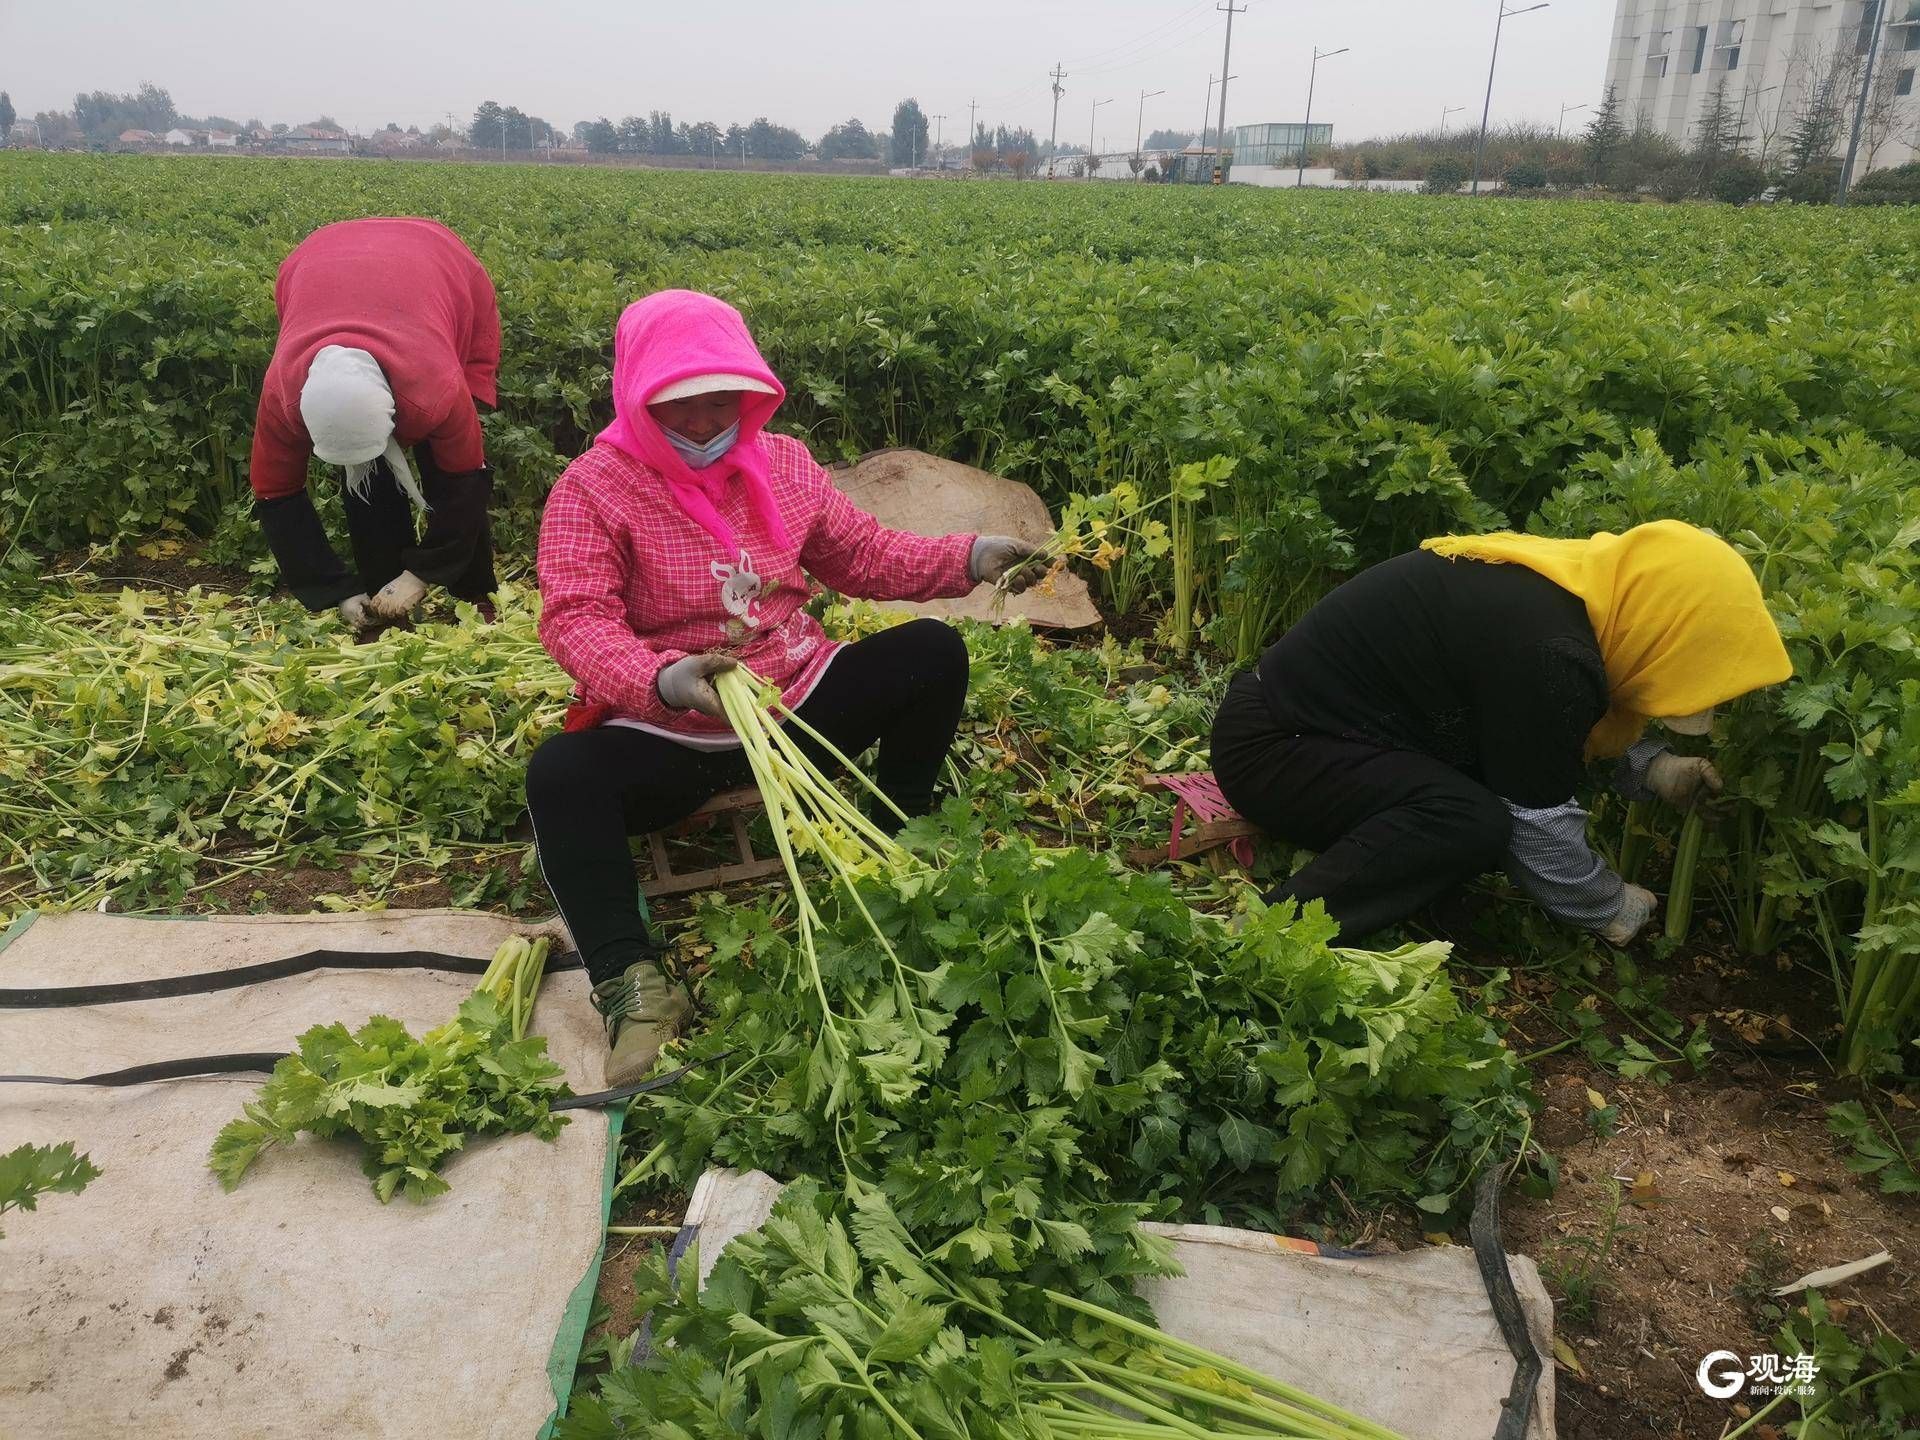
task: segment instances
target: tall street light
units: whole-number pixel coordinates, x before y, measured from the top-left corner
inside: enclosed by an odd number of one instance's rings
[[[1137,115],[1135,155],[1139,156],[1141,149],[1141,138],[1143,131],[1144,103],[1146,98],[1153,98],[1167,93],[1164,89],[1160,91],[1148,92],[1143,90],[1140,94],[1139,110]]]
[[[1097,112],[1100,107],[1112,102],[1113,96],[1106,99],[1093,101],[1091,109],[1090,118],[1089,145],[1087,152],[1087,167],[1086,178],[1091,179],[1097,166],[1094,156],[1094,139],[1097,122]]]
[[[1218,78],[1209,74],[1206,105],[1203,109],[1203,124],[1199,140],[1200,149],[1204,152],[1206,140],[1211,122],[1211,92],[1215,84],[1219,83]],[[1228,76],[1230,80],[1239,76]]]
[[[1574,113],[1590,108],[1589,104],[1571,106],[1563,104],[1560,108],[1560,115],[1556,130],[1556,139],[1563,138],[1564,128],[1564,121],[1567,114]]]
[[[1758,99],[1781,87],[1777,84],[1757,91],[1748,90],[1743,92],[1735,130],[1735,149],[1743,149],[1745,140],[1744,125],[1748,99]],[[1756,119],[1760,113],[1756,108]]]
[[[1327,58],[1348,52],[1349,46],[1330,52],[1321,52],[1315,46],[1310,74],[1310,83],[1306,109],[1306,114],[1300,146],[1299,162],[1296,178],[1296,189],[1304,185],[1304,164],[1311,132],[1311,108],[1318,62],[1319,58]]]
[[[1548,8],[1549,0],[1543,0],[1533,5],[1516,9],[1509,9],[1504,0],[1500,0],[1500,9],[1489,72],[1485,101],[1483,105],[1483,116],[1476,147],[1471,189],[1470,193],[1477,197],[1490,107],[1492,86],[1497,59],[1500,37],[1505,18]]]
[[[1446,131],[1447,116],[1467,108],[1463,106],[1443,107],[1442,119],[1440,123],[1440,134],[1444,135]]]

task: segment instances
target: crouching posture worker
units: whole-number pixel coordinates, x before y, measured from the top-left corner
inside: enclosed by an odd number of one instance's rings
[[[1231,685],[1214,724],[1211,755],[1221,791],[1242,814],[1280,838],[1321,853],[1268,898],[1321,899],[1349,942],[1364,939],[1502,862],[1515,883],[1558,919],[1624,945],[1650,919],[1655,897],[1620,878],[1590,850],[1578,790],[1587,760],[1614,759],[1613,783],[1629,798],[1655,797],[1682,808],[1722,787],[1711,761],[1678,756],[1642,733],[1651,719],[1677,734],[1706,735],[1714,707],[1789,677],[1790,663],[1753,575],[1739,555],[1718,537],[1677,521],[1662,521],[1577,541],[1504,534],[1436,539],[1342,583]]]
[[[938,619],[916,619],[850,644],[832,643],[806,609],[810,574],[845,595],[881,599],[960,597],[1033,553],[1014,539],[957,534],[933,539],[885,529],[845,498],[799,440],[764,432],[785,395],[736,310],[710,295],[666,290],[628,307],[617,325],[613,377],[614,421],[559,479],[546,504],[538,552],[542,643],[577,683],[580,702],[530,760],[527,794],[543,874],[591,978],[612,1046],[606,1082],[617,1087],[642,1075],[689,1015],[690,999],[664,976],[640,910],[627,837],[676,823],[717,792],[750,781],[750,766],[727,724],[712,680],[738,662],[781,689],[786,705],[851,758],[878,742],[875,783],[908,816],[927,813],[965,702],[969,658],[958,632]]]
[[[454,233],[434,220],[378,218],[335,223],[317,230],[293,250],[280,268],[274,293],[281,329],[260,395],[250,471],[256,513],[287,587],[312,611],[336,606],[355,630],[406,619],[434,583],[463,599],[484,601],[495,588],[488,510],[492,488],[475,401],[494,405],[501,336],[496,297],[487,271]],[[349,572],[330,545],[306,487],[309,456],[345,467],[345,509],[355,566]],[[425,534],[417,536],[414,508],[426,511]],[[407,446],[420,470],[417,479],[407,459]]]

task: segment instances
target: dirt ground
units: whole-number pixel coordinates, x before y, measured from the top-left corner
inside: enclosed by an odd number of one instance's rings
[[[1706,1021],[1716,1050],[1704,1074],[1681,1073],[1665,1084],[1621,1078],[1574,1048],[1535,1062],[1535,1085],[1543,1103],[1537,1138],[1560,1159],[1560,1187],[1545,1201],[1509,1193],[1503,1214],[1506,1245],[1539,1261],[1557,1301],[1556,1332],[1567,1344],[1558,1364],[1558,1434],[1565,1440],[1713,1437],[1751,1412],[1735,1403],[1708,1399],[1694,1375],[1703,1356],[1721,1348],[1743,1356],[1779,1352],[1779,1319],[1800,1297],[1773,1298],[1769,1292],[1813,1271],[1890,1251],[1892,1262],[1824,1293],[1858,1336],[1871,1335],[1873,1320],[1911,1341],[1920,1331],[1920,1206],[1846,1170],[1844,1148],[1828,1133],[1826,1107],[1851,1095],[1810,1040],[1832,1022],[1812,976],[1764,957],[1744,964],[1723,954],[1695,953],[1665,963],[1674,985],[1668,1004],[1689,1023]],[[1567,1272],[1590,1268],[1595,1289],[1590,1316],[1569,1302]],[[1595,1133],[1591,1090],[1618,1111],[1617,1130],[1607,1139]],[[1920,1130],[1909,1104],[1890,1108],[1911,1146]],[[1531,1021],[1524,1009],[1512,1017],[1514,1043],[1524,1050]],[[1611,1229],[1611,1248],[1588,1268],[1585,1263]],[[1521,987],[1539,1000],[1551,980]]]

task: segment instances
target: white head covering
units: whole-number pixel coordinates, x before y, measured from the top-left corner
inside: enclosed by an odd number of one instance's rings
[[[394,400],[388,383],[375,358],[362,349],[330,345],[316,352],[300,395],[300,411],[317,455],[324,463],[344,465],[349,491],[364,499],[374,464],[384,458],[401,488],[419,509],[427,506],[393,430]]]
[[[716,372],[689,377],[664,387],[652,395],[646,403],[655,404],[720,391],[746,391],[764,394],[776,394],[775,388],[758,379],[738,374]]]

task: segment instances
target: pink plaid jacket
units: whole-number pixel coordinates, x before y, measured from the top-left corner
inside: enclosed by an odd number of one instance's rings
[[[657,472],[607,443],[598,443],[568,466],[545,503],[537,560],[542,605],[539,633],[546,650],[577,683],[581,701],[620,720],[695,743],[723,741],[732,733],[724,722],[663,705],[654,683],[661,668],[691,653],[725,650],[780,689],[792,707],[809,694],[838,648],[804,609],[811,574],[844,595],[873,599],[923,600],[964,595],[975,586],[970,574],[971,534],[929,538],[886,529],[847,500],[799,440],[769,433],[760,438],[770,457],[770,485],[791,544],[778,547],[736,491],[723,497],[718,510],[742,541],[742,554],[724,557],[709,534],[683,514]]]

